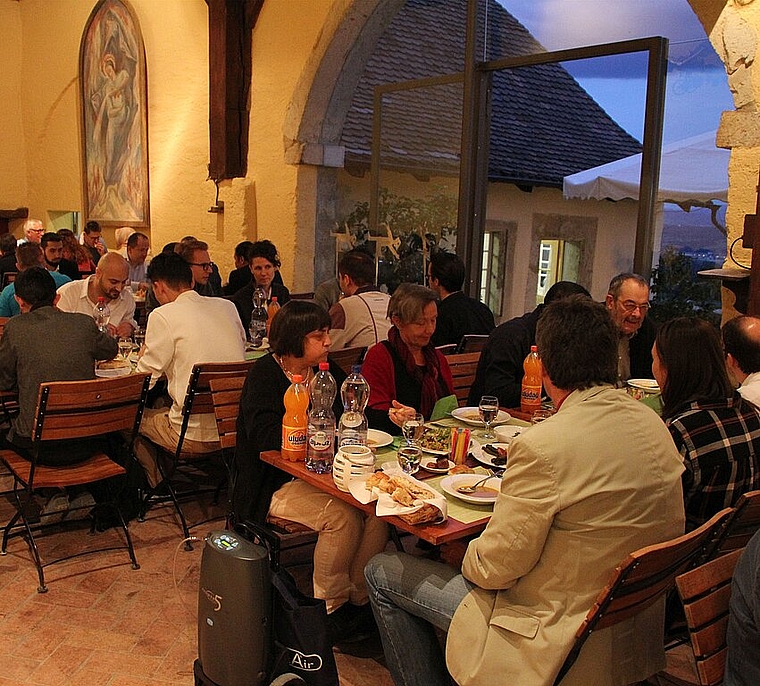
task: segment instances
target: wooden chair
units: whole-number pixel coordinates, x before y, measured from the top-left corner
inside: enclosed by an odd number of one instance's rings
[[[444,344],[446,345],[436,346],[436,349],[444,355],[448,356],[453,354],[457,352],[458,344]]]
[[[222,450],[227,453],[225,461],[228,467],[230,490],[232,492],[236,478],[234,471],[234,452],[236,445],[236,432],[240,401],[245,378],[240,376],[213,379],[209,382],[220,442]],[[316,542],[317,536],[315,531],[298,523],[285,519],[269,516],[268,523],[280,539],[280,548],[284,550]]]
[[[346,374],[350,374],[353,366],[361,364],[367,350],[367,346],[356,346],[358,347],[347,348],[328,353],[328,359],[342,368]]]
[[[710,559],[737,549],[744,548],[750,539],[760,527],[760,490],[744,493],[737,502],[731,517],[727,523],[725,530],[718,538],[714,548],[709,555]]]
[[[72,441],[76,439],[91,438],[121,431],[131,432],[130,453],[141,420],[149,385],[150,377],[145,374],[134,374],[122,377],[84,381],[41,383],[32,438],[31,460],[10,449],[0,451],[0,457],[15,479],[13,490],[16,511],[4,529],[1,552],[6,554],[8,540],[12,530],[20,520],[38,572],[38,593],[47,592],[43,567],[81,555],[123,548],[127,548],[133,569],[139,569],[128,527],[115,501],[99,503],[96,508],[110,507],[117,514],[126,542],[124,546],[113,546],[84,551],[42,563],[28,514],[34,490],[42,488],[63,488],[101,481],[126,474],[126,469],[101,452],[96,452],[82,462],[69,466],[44,466],[39,463],[40,453],[51,448],[50,441]],[[95,519],[90,531],[94,533]]]
[[[184,538],[189,539],[190,535],[187,521],[179,502],[178,494],[172,483],[172,479],[178,471],[185,467],[193,468],[203,461],[212,460],[221,454],[224,460],[223,450],[211,453],[193,453],[183,450],[184,442],[191,417],[201,415],[215,413],[210,384],[211,380],[231,377],[245,379],[254,360],[225,363],[203,363],[194,365],[190,377],[182,410],[182,422],[176,450],[172,453],[168,466],[158,459],[158,467],[162,477],[160,483],[143,493],[140,519],[144,521],[147,510],[153,503],[167,500],[171,501],[179,518]],[[198,489],[182,492],[181,496],[195,496],[202,492],[213,490],[218,497],[221,486],[214,489]],[[153,444],[161,451],[169,453],[166,449],[157,444]],[[188,550],[192,548],[188,540],[186,546]]]
[[[18,272],[6,272],[3,274],[2,287],[3,288],[9,284],[14,282]]]
[[[742,550],[736,549],[728,553],[676,577],[676,586],[683,605],[700,686],[716,686],[723,683],[726,660],[726,633],[733,572]]]
[[[457,347],[456,354],[475,352],[481,352],[484,348],[489,337],[488,335],[465,334],[462,338]]]
[[[575,634],[575,641],[553,684],[558,686],[577,659],[585,642],[592,632],[612,626],[641,612],[662,598],[674,585],[676,576],[694,567],[711,541],[724,526],[733,511],[727,507],[697,529],[673,540],[643,548],[628,555],[614,570],[607,584],[602,590]]]
[[[313,300],[314,296],[314,292],[302,292],[300,293],[290,293],[290,300]]]
[[[474,381],[477,368],[481,353],[479,352],[466,353],[449,355],[446,358],[451,370],[454,384],[454,392],[456,396],[460,407],[466,405],[471,385]]]

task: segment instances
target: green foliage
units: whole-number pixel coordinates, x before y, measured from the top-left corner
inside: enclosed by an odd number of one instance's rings
[[[651,316],[658,324],[679,316],[699,316],[719,327],[721,302],[720,285],[718,281],[698,278],[696,272],[708,265],[695,265],[692,258],[679,252],[671,245],[661,252],[659,264],[653,271],[651,290],[653,294]]]

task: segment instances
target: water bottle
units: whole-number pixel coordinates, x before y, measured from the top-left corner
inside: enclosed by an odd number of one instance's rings
[[[341,394],[344,410],[339,423],[339,436],[338,443],[339,447],[347,445],[367,445],[368,424],[364,413],[369,397],[370,388],[368,383],[361,373],[360,366],[356,365],[341,386]]]
[[[109,333],[108,328],[108,324],[110,320],[110,309],[104,297],[99,297],[94,307],[93,315],[97,328],[104,333]]]
[[[320,362],[319,371],[312,380],[309,386],[311,409],[308,416],[306,468],[317,473],[327,473],[331,471],[334,454],[335,436],[336,428],[335,417],[332,407],[337,391],[336,381],[329,371],[329,362]]]
[[[267,330],[267,311],[264,306],[266,301],[264,291],[260,288],[255,288],[253,294],[253,305],[249,328],[250,342],[257,348],[261,347]]]

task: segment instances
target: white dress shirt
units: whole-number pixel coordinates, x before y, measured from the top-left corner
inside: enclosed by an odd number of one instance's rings
[[[196,364],[207,362],[231,362],[244,360],[246,336],[234,304],[222,298],[210,298],[201,296],[192,289],[181,293],[175,301],[162,305],[151,312],[147,323],[144,352],[138,363],[138,372],[151,372],[153,385],[163,373],[167,377],[169,393],[173,401],[168,415],[173,428],[179,433],[181,429],[181,413],[192,368]],[[218,436],[214,414],[207,414],[192,417],[188,426],[186,437],[192,440],[208,442],[218,441]]]
[[[760,372],[756,372],[748,375],[746,379],[742,383],[738,389],[738,391],[742,397],[760,408]]]
[[[77,312],[93,316],[95,304],[88,297],[88,285],[95,276],[94,274],[86,279],[72,281],[61,286],[57,291],[60,296],[57,306],[60,310],[68,312]],[[117,300],[107,300],[110,313],[110,324],[117,326],[123,322],[129,322],[134,329],[138,326],[134,319],[135,303],[133,296],[129,289],[124,288]]]

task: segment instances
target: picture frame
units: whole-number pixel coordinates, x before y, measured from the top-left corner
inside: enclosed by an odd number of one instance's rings
[[[103,227],[146,227],[150,226],[147,101],[147,73],[144,45],[138,19],[131,6],[124,0],[101,0],[94,6],[81,38],[79,68],[84,209],[85,221],[95,220]]]

